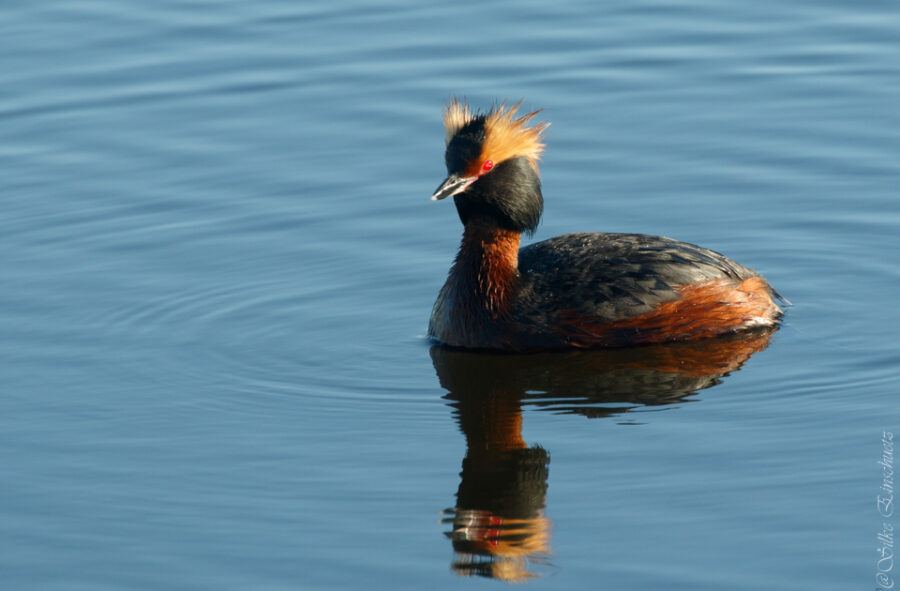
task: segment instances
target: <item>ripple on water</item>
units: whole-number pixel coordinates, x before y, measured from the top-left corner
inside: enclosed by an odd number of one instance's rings
[[[159,287],[95,320],[124,345],[144,354],[132,355],[132,371],[162,387],[185,392],[198,387],[189,404],[215,408],[221,411],[252,414],[272,412],[274,399],[303,396],[305,412],[336,412],[371,407],[388,401],[409,400],[421,392],[416,380],[396,362],[402,352],[395,347],[374,348],[371,342],[359,341],[349,329],[363,331],[377,319],[359,305],[359,282],[366,282],[366,274],[334,276],[334,265],[310,266],[301,273],[277,272],[279,261],[269,260],[257,281],[246,277],[216,278],[207,284],[201,277],[185,285]],[[424,354],[410,363],[429,364]],[[407,342],[417,340],[416,335],[408,335]]]

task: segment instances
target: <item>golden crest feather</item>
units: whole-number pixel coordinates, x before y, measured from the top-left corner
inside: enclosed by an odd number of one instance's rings
[[[444,111],[443,118],[446,134],[446,141],[448,145],[456,133],[476,117],[485,117],[485,140],[482,147],[481,160],[489,159],[498,163],[515,156],[525,157],[534,169],[538,169],[537,165],[544,148],[541,136],[542,132],[549,126],[549,122],[542,122],[529,128],[526,124],[542,110],[537,110],[518,117],[514,117],[524,101],[508,106],[504,103],[496,105],[487,113],[483,114],[470,111],[467,103],[453,97]]]

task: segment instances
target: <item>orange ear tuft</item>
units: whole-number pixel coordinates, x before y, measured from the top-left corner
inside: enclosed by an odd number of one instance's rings
[[[543,151],[544,145],[541,140],[541,134],[549,126],[549,122],[542,122],[531,127],[525,125],[540,112],[540,109],[518,117],[514,116],[522,105],[522,101],[508,107],[503,103],[494,106],[491,111],[484,115],[471,111],[467,103],[453,97],[444,111],[443,118],[446,134],[446,141],[448,145],[456,133],[476,117],[483,116],[485,120],[485,138],[480,161],[491,160],[496,164],[514,156],[524,156],[534,169],[538,169],[537,164]]]
[[[493,109],[486,117],[485,123],[486,137],[482,150],[482,159],[489,158],[496,162],[501,162],[509,158],[517,156],[525,157],[534,169],[538,169],[537,164],[543,151],[544,145],[541,139],[542,132],[549,126],[549,122],[542,122],[531,127],[525,125],[541,111],[539,110],[518,117],[514,116],[522,105],[521,101],[509,107],[502,103]]]

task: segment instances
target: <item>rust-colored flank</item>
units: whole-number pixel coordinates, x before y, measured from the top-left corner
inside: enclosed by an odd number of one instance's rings
[[[678,288],[681,298],[663,303],[650,312],[610,323],[598,324],[591,319],[569,311],[561,311],[559,332],[567,336],[575,347],[620,346],[636,344],[649,344],[707,338],[754,328],[772,326],[773,320],[782,312],[772,298],[770,285],[760,277],[752,277],[739,282],[723,279],[688,284]]]

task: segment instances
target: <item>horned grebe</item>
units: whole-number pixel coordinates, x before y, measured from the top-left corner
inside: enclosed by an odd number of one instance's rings
[[[498,105],[486,113],[472,112],[465,103],[453,99],[444,112],[448,177],[432,195],[434,201],[453,196],[464,230],[460,249],[434,306],[428,329],[429,336],[446,345],[465,348],[519,351],[540,349],[612,347],[688,340],[777,325],[782,312],[773,299],[778,296],[760,274],[710,250],[668,238],[639,234],[587,233],[566,234],[518,249],[522,232],[533,234],[542,215],[543,201],[537,164],[544,147],[540,136],[548,124],[526,125],[539,111],[515,117],[521,103],[512,106]]]

